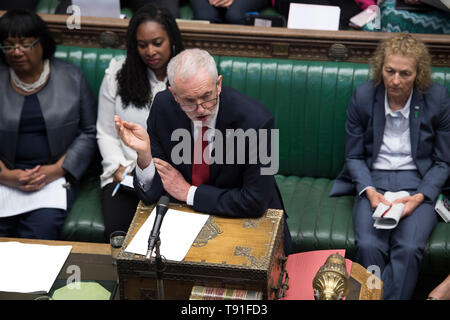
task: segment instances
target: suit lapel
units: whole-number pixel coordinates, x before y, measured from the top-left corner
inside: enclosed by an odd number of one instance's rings
[[[416,155],[419,139],[420,122],[421,116],[423,112],[423,95],[414,89],[413,94],[411,101],[410,110],[410,129],[411,151],[413,159],[416,159]]]
[[[380,150],[383,139],[385,124],[386,119],[385,118],[385,89],[383,85],[380,85],[376,93],[373,111],[374,112],[373,117],[373,143],[372,164],[377,157]]]
[[[190,141],[190,153],[191,151],[190,158],[191,163],[185,163],[184,160],[180,166],[180,171],[187,181],[192,181],[192,172],[193,150],[194,146],[193,135],[193,131],[191,125],[191,121],[186,115],[183,111],[178,111],[176,111],[181,113],[178,117],[180,121],[176,129],[180,129],[181,128],[187,130],[190,134],[189,133]],[[176,144],[177,143],[173,143],[172,146],[171,150],[174,150],[173,149]],[[171,154],[168,156],[171,157]],[[177,108],[179,108],[178,105]]]
[[[230,127],[228,122],[225,118],[224,103],[224,94],[221,94],[220,98],[218,114],[216,120],[216,124],[215,129],[219,131],[222,137],[222,140],[215,135],[213,144],[214,156],[216,156],[217,149],[222,150],[222,159],[219,159],[210,165],[210,183],[213,184],[216,180],[217,176],[219,175],[221,166],[217,162],[221,162],[226,163],[226,129]],[[222,144],[221,146],[216,146],[216,142]],[[218,132],[215,133],[218,134]]]

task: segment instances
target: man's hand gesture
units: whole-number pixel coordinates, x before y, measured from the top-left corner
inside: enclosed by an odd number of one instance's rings
[[[124,121],[118,116],[115,114],[114,119],[117,131],[120,137],[124,144],[136,151],[138,156],[137,163],[141,169],[145,169],[150,163],[152,158],[151,154],[150,143],[150,139],[148,134],[146,130],[141,126],[135,123]]]

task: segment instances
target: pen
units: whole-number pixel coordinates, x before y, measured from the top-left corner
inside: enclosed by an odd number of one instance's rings
[[[122,182],[125,178],[128,173],[129,169],[129,167],[126,167],[123,173],[122,177],[122,181],[119,182],[115,187],[112,193],[112,197],[114,197],[118,190]]]

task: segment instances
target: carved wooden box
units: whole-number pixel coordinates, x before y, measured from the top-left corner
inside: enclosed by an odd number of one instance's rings
[[[183,261],[165,261],[165,268],[163,277],[164,293],[164,299],[189,299],[193,285],[212,287],[261,291],[264,299],[278,299],[287,289],[288,276],[284,268],[286,260],[283,249],[283,211],[268,209],[262,217],[255,219],[236,219],[211,216],[197,237]],[[140,202],[121,251],[118,256],[117,264],[121,299],[157,299],[156,265],[153,258],[151,262],[143,256],[126,252],[124,250],[150,214],[154,206],[145,206]],[[190,208],[182,205],[170,204],[171,209],[193,212]]]

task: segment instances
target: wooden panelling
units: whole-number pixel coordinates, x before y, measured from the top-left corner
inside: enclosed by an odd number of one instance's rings
[[[212,24],[195,21],[178,20],[186,48],[200,47],[207,50],[214,55],[220,55],[310,60],[331,61],[345,61],[366,63],[380,40],[391,36],[392,33],[355,31],[336,31],[302,30],[272,27],[259,27],[236,25]],[[89,47],[108,47],[125,49],[126,32],[129,20],[123,19],[81,17],[79,29],[74,28],[74,20],[65,15],[57,15],[41,14],[42,18],[46,21],[58,44]],[[450,66],[450,35],[424,34],[416,34],[416,36],[426,43],[432,55],[432,65],[437,66]]]

